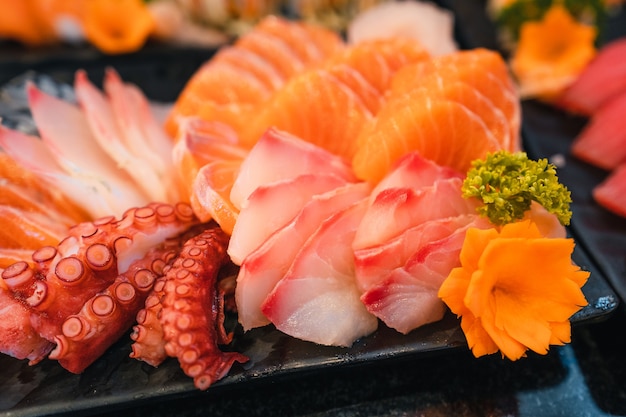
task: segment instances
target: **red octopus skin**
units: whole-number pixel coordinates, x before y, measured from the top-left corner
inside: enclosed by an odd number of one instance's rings
[[[21,360],[28,359],[30,365],[34,365],[44,359],[54,346],[53,344],[40,336],[32,327],[30,323],[30,310],[20,302],[15,299],[9,291],[0,286],[0,351]]]
[[[62,334],[55,337],[56,347],[50,354],[48,358],[58,360],[61,366],[73,373],[81,373],[98,358],[131,327],[138,310],[144,306],[145,300],[150,293],[158,276],[162,275],[164,266],[174,258],[180,248],[179,244],[167,242],[161,246],[151,249],[145,257],[134,262],[127,271],[119,275],[108,288],[92,297],[83,307],[79,313],[66,318],[62,327]]]
[[[218,291],[217,280],[220,268],[230,261],[226,252],[229,236],[218,227],[214,227],[187,241],[178,257],[166,274],[160,321],[166,343],[165,350],[169,356],[177,357],[181,367],[186,374],[194,379],[195,386],[201,390],[205,390],[216,381],[224,377],[235,362],[245,363],[248,358],[238,352],[223,352],[217,345],[231,339],[223,328],[224,316],[223,292]]]
[[[152,203],[143,207],[129,209],[119,220],[109,217],[79,224],[70,229],[68,236],[55,247],[44,247],[33,253],[33,264],[18,262],[7,267],[2,273],[3,282],[17,300],[21,301],[31,309],[31,324],[46,339],[53,342],[56,336],[62,333],[62,327],[67,317],[80,311],[88,300],[111,285],[118,275],[126,271],[132,262],[142,258],[148,250],[169,238],[180,234],[198,222],[188,204],[171,205],[162,203]]]

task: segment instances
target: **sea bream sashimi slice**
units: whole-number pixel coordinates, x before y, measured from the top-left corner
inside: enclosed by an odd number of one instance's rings
[[[463,179],[463,174],[448,167],[437,164],[431,160],[425,158],[417,152],[410,152],[396,162],[392,167],[391,172],[386,175],[374,188],[371,195],[371,202],[382,191],[389,188],[409,188],[420,189],[424,187],[433,185],[438,180],[455,177]]]
[[[469,225],[477,224],[488,225],[488,221],[475,214],[462,214],[457,216],[431,220],[407,229],[397,236],[376,246],[360,249],[354,251],[356,281],[360,291],[365,292],[385,280],[392,270],[404,266],[409,259],[422,248],[434,241],[440,240]]]
[[[624,92],[607,101],[595,112],[587,124],[573,142],[571,149],[571,153],[578,158],[598,167],[608,170],[614,169],[626,160],[626,90]]]
[[[366,183],[350,183],[325,193],[316,195],[307,203],[293,220],[270,236],[261,246],[247,256],[242,263],[238,274],[235,295],[238,311],[238,319],[245,331],[271,323],[261,310],[262,305],[268,295],[279,281],[284,277],[300,249],[307,240],[320,226],[327,219],[334,214],[369,196],[372,188]]]
[[[395,269],[379,284],[371,288],[360,297],[362,301],[370,312],[379,318],[388,326],[404,334],[425,324],[435,322],[441,319],[445,312],[445,305],[438,295],[439,288],[452,269],[460,265],[459,254],[465,238],[466,231],[471,227],[492,227],[486,220],[483,224],[474,224],[461,227],[451,234],[439,240],[434,241],[422,248],[409,259],[404,266]]]
[[[263,303],[262,310],[278,330],[297,338],[324,345],[349,347],[358,339],[377,330],[378,319],[368,312],[361,301],[354,277],[354,265],[351,242],[368,205],[367,198],[355,204],[335,214],[324,222],[302,247],[283,279],[279,282]]]
[[[260,138],[243,161],[232,187],[230,195],[230,202],[240,210],[244,202],[253,191],[260,186],[284,179],[291,178],[304,174],[331,174],[350,182],[356,181],[349,163],[344,159],[329,152],[290,133],[274,128],[270,128]]]
[[[249,254],[256,249],[273,233],[291,221],[312,198],[313,196],[327,192],[346,184],[345,180],[334,175],[318,174],[306,174],[257,187],[243,204],[234,226],[228,246],[228,253],[234,264],[240,265]]]
[[[475,213],[479,203],[476,199],[467,199],[462,196],[461,187],[463,182],[461,178],[454,177],[436,181],[432,186],[428,186],[417,190],[409,187],[399,188],[388,188],[379,193],[369,207],[358,229],[352,246],[354,250],[377,246],[399,235],[406,230],[430,220],[456,216],[464,214]]]

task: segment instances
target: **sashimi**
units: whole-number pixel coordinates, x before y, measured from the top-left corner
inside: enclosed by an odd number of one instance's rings
[[[593,189],[593,197],[598,204],[618,215],[626,218],[626,161],[618,167],[602,182]]]
[[[488,221],[475,214],[464,214],[457,216],[431,220],[409,228],[404,231],[399,235],[378,245],[354,251],[356,280],[360,291],[364,292],[379,284],[395,269],[404,266],[411,256],[430,243],[444,238],[462,228],[477,224],[487,226],[489,225]]]
[[[295,217],[305,204],[309,202],[313,196],[324,193],[346,184],[345,180],[333,175],[328,175],[323,174],[307,174],[271,183],[257,188],[242,205],[231,235],[228,248],[229,257],[236,265],[240,265],[247,255],[257,248],[275,231],[281,228]],[[289,204],[284,204],[287,197]]]
[[[353,249],[357,250],[379,245],[399,235],[408,229],[430,220],[474,213],[479,203],[472,199],[466,199],[462,197],[461,192],[462,179],[456,177],[437,181],[431,186],[418,190],[411,188],[391,188],[381,191],[368,209],[357,231],[353,244]]]
[[[463,178],[463,174],[448,167],[439,165],[423,157],[418,152],[411,152],[398,160],[391,168],[391,172],[386,175],[374,188],[371,195],[372,202],[381,191],[390,188],[413,188],[418,189],[432,185],[438,180],[455,177]]]
[[[255,26],[253,30],[242,36],[231,46],[223,48],[210,60],[203,64],[187,83],[174,105],[166,121],[166,130],[173,138],[178,135],[179,124],[188,116],[198,116],[206,120],[218,120],[229,124],[237,130],[246,125],[249,115],[288,79],[305,68],[318,62],[331,55],[344,46],[338,35],[329,30],[300,22],[291,21],[273,16],[265,18]]]
[[[297,338],[324,345],[344,346],[349,347],[358,339],[376,331],[378,320],[367,311],[359,298],[359,294],[354,277],[354,263],[350,244],[368,204],[366,198],[354,205],[337,213],[324,222],[302,247],[284,278],[277,284],[262,306],[262,311],[280,331]]]
[[[624,92],[612,98],[602,105],[593,115],[590,120],[572,144],[571,151],[574,156],[589,163],[604,169],[610,170],[615,168],[626,160],[626,90]]]
[[[257,187],[276,181],[304,174],[316,174],[323,173],[335,175],[348,181],[354,181],[355,177],[348,162],[342,158],[286,132],[271,128],[262,136],[243,161],[231,191],[230,200],[234,206],[240,209],[247,198]],[[273,161],[282,161],[277,164]]]
[[[266,325],[270,322],[261,310],[261,306],[270,292],[286,273],[303,244],[327,218],[367,197],[372,190],[367,183],[350,183],[326,193],[314,196],[291,222],[275,232],[257,249],[244,259],[237,277],[237,283],[235,294],[238,312],[238,319],[245,330]]]
[[[239,170],[241,164],[241,160],[216,160],[205,165],[199,170],[192,184],[192,193],[190,199],[191,206],[195,215],[203,222],[213,219],[218,223],[224,232],[231,235],[240,210],[234,206],[230,200],[230,196],[232,185]]]
[[[595,113],[602,105],[615,96],[626,92],[626,46],[626,37],[612,41],[600,48],[594,58],[573,83],[563,93],[555,102],[560,106],[572,112],[589,116]]]
[[[483,120],[465,106],[451,100],[439,97],[431,97],[425,94],[414,100],[404,100],[401,105],[393,105],[391,98],[378,114],[376,119],[363,128],[357,140],[359,147],[352,161],[354,171],[359,179],[377,183],[388,173],[395,162],[407,153],[415,151],[439,164],[464,172],[470,167],[473,160],[485,157],[487,153],[501,149],[501,145],[489,130]]]
[[[521,146],[520,140],[521,108],[518,94],[505,61],[497,52],[481,48],[477,48],[437,57],[427,61],[408,65],[399,70],[392,81],[390,95],[402,94],[422,84],[426,78],[439,78],[441,83],[460,81],[475,88],[497,108],[502,111],[509,124],[510,130],[510,143],[502,142],[503,148],[512,151],[518,151]]]
[[[440,320],[445,312],[445,305],[438,295],[439,288],[452,269],[460,264],[459,256],[468,226],[466,226],[439,240],[434,241],[422,248],[411,257],[404,266],[394,269],[384,281],[368,290],[361,298],[368,310],[379,318],[388,326],[404,334],[420,326]]]

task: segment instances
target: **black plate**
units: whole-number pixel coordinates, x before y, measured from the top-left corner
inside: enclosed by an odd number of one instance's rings
[[[202,395],[182,372],[174,359],[168,360],[157,369],[129,358],[130,340],[126,336],[113,346],[97,361],[81,375],[73,375],[61,368],[55,361],[47,360],[33,367],[7,356],[0,356],[0,416],[36,416],[86,412],[95,413],[177,398],[198,397]],[[250,361],[244,365],[235,364],[229,375],[209,388],[211,392],[228,389],[243,389],[258,381],[270,381],[291,376],[323,371],[326,367],[362,366],[387,360],[434,355],[441,355],[466,348],[465,340],[456,318],[449,314],[441,321],[418,329],[405,336],[382,326],[374,334],[359,341],[350,349],[319,346],[286,336],[270,326],[243,334],[238,327],[231,349],[239,351],[250,357]],[[54,80],[46,76],[30,73],[13,81],[0,90],[0,116],[5,124],[32,130],[33,126],[25,105],[21,88],[26,79],[33,80],[48,91],[71,98],[72,90],[56,81],[71,79],[72,71],[63,72],[57,69]],[[582,245],[577,245],[573,259],[592,274],[583,289],[589,304],[571,319],[574,324],[588,323],[605,318],[617,308],[617,297],[605,280],[604,271],[596,267],[593,257],[589,256]],[[168,72],[151,70],[144,78],[151,80],[146,85],[139,76],[135,81],[152,98],[162,99],[163,93],[156,90],[160,82],[169,84]],[[90,75],[94,81],[101,78],[102,68],[96,68]],[[573,187],[576,192],[587,192]],[[565,167],[563,172],[575,167]]]

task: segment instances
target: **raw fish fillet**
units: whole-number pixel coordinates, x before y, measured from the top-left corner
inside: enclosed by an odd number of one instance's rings
[[[271,183],[257,188],[243,204],[234,226],[228,248],[229,257],[236,265],[240,265],[250,252],[256,249],[275,231],[281,228],[294,218],[301,210],[315,195],[327,192],[346,184],[345,180],[333,175],[315,174],[305,174],[296,177]]]
[[[620,216],[626,217],[626,161],[618,167],[602,182],[593,189],[593,196],[596,202],[607,209]]]
[[[593,115],[590,120],[572,144],[571,151],[574,156],[591,164],[607,170],[612,170],[626,160],[626,91],[612,98],[602,105]]]
[[[268,320],[261,310],[261,306],[268,295],[287,272],[294,259],[302,246],[324,221],[335,213],[344,209],[369,196],[372,187],[365,183],[351,183],[326,193],[314,196],[291,222],[275,232],[257,249],[244,259],[237,277],[237,284],[235,292],[239,321],[245,330],[269,324]]]
[[[243,161],[231,191],[230,202],[240,210],[244,202],[253,191],[262,185],[304,174],[317,174],[322,173],[335,175],[348,181],[356,181],[348,161],[286,132],[271,127],[258,141]]]
[[[353,255],[350,244],[367,206],[367,198],[358,203],[337,213],[323,223],[317,231],[309,238],[296,257],[284,278],[279,282],[263,304],[262,311],[280,331],[297,338],[324,345],[344,346],[349,347],[358,339],[375,331],[377,327],[377,319],[366,310],[360,299],[354,276],[354,268]]]
[[[595,113],[602,105],[615,96],[626,92],[626,38],[621,38],[603,46],[594,58],[578,77],[575,82],[566,89],[557,101],[558,105],[572,112],[589,116]]]
[[[389,188],[379,193],[374,201],[369,207],[357,231],[353,244],[353,249],[357,250],[379,245],[399,235],[406,230],[430,220],[474,213],[479,204],[476,200],[463,198],[461,194],[462,179],[458,178],[450,178],[437,181],[431,186],[416,190],[412,188]]]
[[[426,245],[415,253],[404,266],[394,269],[384,281],[368,290],[361,298],[368,310],[379,318],[388,326],[404,334],[423,325],[440,320],[444,316],[445,306],[443,302],[438,296],[438,291],[442,283],[453,268],[460,265],[459,255],[469,225],[458,229],[450,235]],[[483,226],[489,226],[488,222],[484,222]]]

